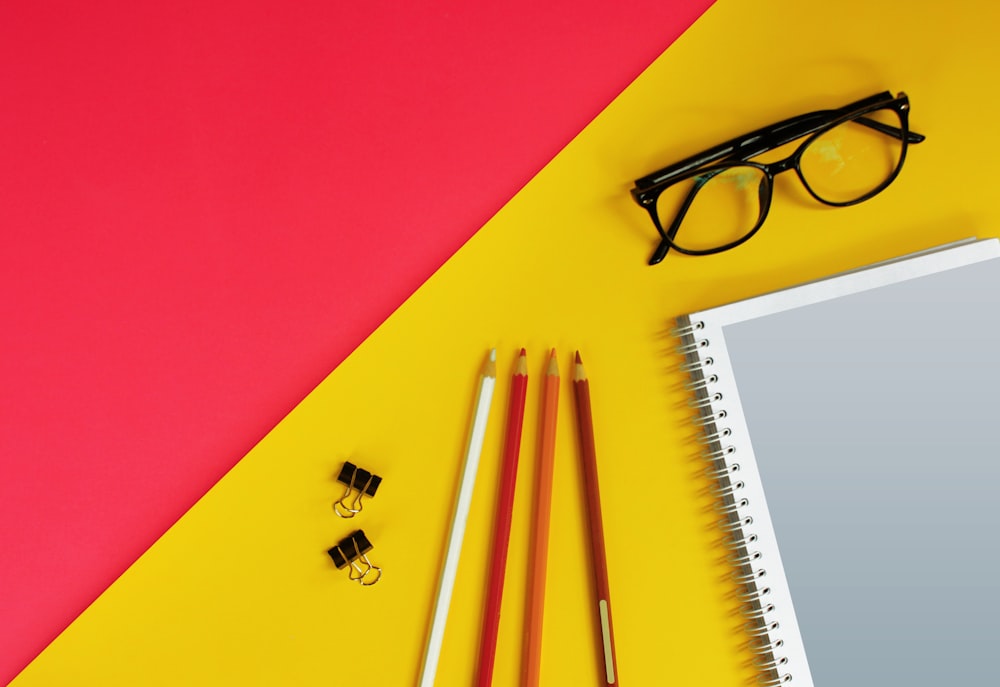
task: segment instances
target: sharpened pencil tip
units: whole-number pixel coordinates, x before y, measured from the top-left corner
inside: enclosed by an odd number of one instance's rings
[[[578,364],[582,364],[581,356],[580,355],[579,351],[577,351],[575,357],[575,363]]]
[[[515,366],[515,375],[522,375],[527,376],[528,371],[527,366],[526,352],[524,348],[521,348]]]
[[[495,379],[496,375],[496,350],[494,347],[490,352],[488,359],[484,364],[482,373],[484,377],[492,378]]]

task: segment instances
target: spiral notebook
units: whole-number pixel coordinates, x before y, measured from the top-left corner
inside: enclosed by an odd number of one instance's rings
[[[838,686],[996,684],[1000,626],[1000,511],[995,506],[1000,478],[1000,242],[990,239],[954,244],[773,293],[677,318],[677,330],[713,477],[718,479],[720,527],[727,530],[734,576],[745,599],[746,626],[763,684]]]

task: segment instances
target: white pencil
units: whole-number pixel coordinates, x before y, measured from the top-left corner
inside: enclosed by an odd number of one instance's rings
[[[455,582],[462,544],[471,504],[474,485],[485,437],[486,427],[496,381],[496,352],[493,348],[482,371],[469,439],[447,546],[445,559],[439,584],[419,683],[419,687],[433,687],[436,676],[447,618]]]

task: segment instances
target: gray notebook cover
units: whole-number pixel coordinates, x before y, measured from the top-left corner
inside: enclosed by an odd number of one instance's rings
[[[1000,641],[1000,509],[995,506],[1000,480],[1000,258],[977,262],[721,326],[743,419],[759,475],[813,683],[822,687],[885,685],[925,686],[998,684],[996,659]],[[809,684],[808,675],[793,675],[793,684]]]

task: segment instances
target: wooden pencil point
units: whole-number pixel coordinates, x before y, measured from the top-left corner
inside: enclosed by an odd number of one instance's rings
[[[524,348],[522,348],[517,359],[515,370],[515,375],[527,375],[528,371],[527,367],[526,352]]]
[[[587,376],[579,352],[576,352],[573,378],[574,382],[583,381],[587,381]]]
[[[559,376],[558,361],[556,350],[552,349],[549,360],[546,373],[549,376]]]

